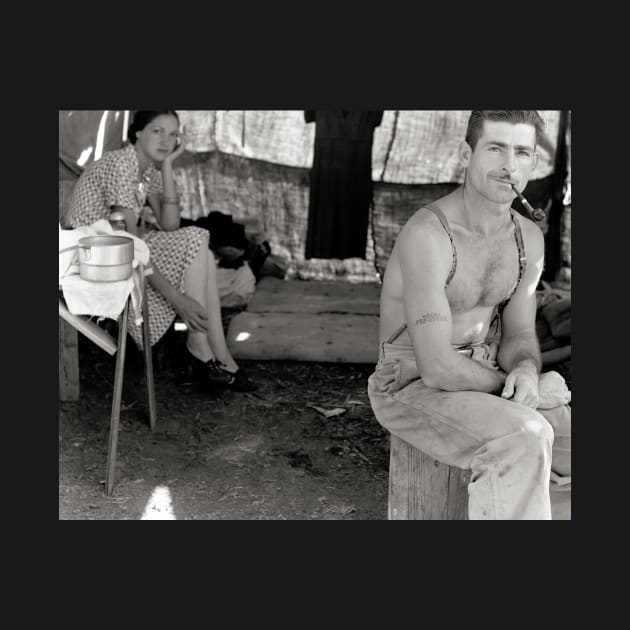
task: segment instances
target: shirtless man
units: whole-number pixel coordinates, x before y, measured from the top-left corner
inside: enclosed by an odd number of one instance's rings
[[[469,487],[469,519],[551,519],[550,490],[570,490],[570,393],[557,371],[541,376],[541,357],[535,329],[536,299],[535,293],[543,268],[544,238],[536,224],[510,208],[516,195],[510,183],[522,192],[539,158],[535,148],[544,123],[537,111],[473,111],[458,155],[466,170],[464,184],[448,195],[417,211],[404,226],[396,241],[384,275],[380,305],[380,351],[377,366],[368,383],[368,393],[377,420],[392,433],[443,463],[471,470]]]

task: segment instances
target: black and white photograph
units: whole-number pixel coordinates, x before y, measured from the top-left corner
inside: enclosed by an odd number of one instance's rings
[[[571,520],[571,110],[382,109],[110,110],[59,110],[59,382],[59,520],[351,520]]]

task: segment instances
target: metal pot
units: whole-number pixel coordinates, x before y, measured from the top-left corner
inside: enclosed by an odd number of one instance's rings
[[[132,276],[132,265],[134,254],[134,247],[133,238],[115,235],[100,235],[81,238],[78,244],[79,265],[80,277],[83,279],[98,282],[108,282],[126,280]]]

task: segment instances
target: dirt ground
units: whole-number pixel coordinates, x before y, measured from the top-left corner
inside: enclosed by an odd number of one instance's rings
[[[131,341],[128,345],[117,459],[116,483],[112,498],[105,495],[104,484],[115,357],[109,356],[79,334],[81,397],[77,403],[59,403],[59,518],[65,520],[136,520],[140,519],[221,520],[371,520],[387,518],[388,436],[373,417],[366,392],[366,381],[372,366],[286,362],[240,362],[261,385],[255,393],[224,392],[213,397],[199,390],[182,370],[185,334],[170,331],[154,351],[158,425],[154,433],[149,430],[142,356]],[[345,408],[344,414],[327,418],[308,404],[326,409]]]
[[[149,430],[142,354],[128,341],[117,460],[116,481],[112,498],[105,495],[104,485],[115,360],[79,334],[81,396],[79,402],[59,404],[59,518],[63,520],[382,520],[387,519],[389,437],[373,417],[365,386],[373,366],[271,361],[240,361],[261,386],[255,393],[222,392],[213,396],[198,389],[184,369],[185,334],[170,330],[154,349],[157,425],[154,434]],[[553,367],[571,384],[570,362]],[[345,413],[327,418],[309,404],[325,410],[345,409]],[[225,313],[225,328],[234,313]]]

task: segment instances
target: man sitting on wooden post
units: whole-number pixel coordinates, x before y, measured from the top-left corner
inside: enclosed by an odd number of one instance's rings
[[[377,366],[368,383],[368,393],[377,420],[394,435],[445,464],[471,470],[468,511],[470,519],[551,519],[550,490],[570,491],[570,392],[558,372],[541,373],[540,352],[535,330],[536,290],[543,268],[545,238],[536,224],[510,208],[517,191],[523,191],[539,158],[535,148],[544,123],[537,111],[472,111],[465,139],[458,153],[466,170],[464,184],[448,195],[418,210],[406,223],[396,241],[384,275],[380,306],[380,351]]]

